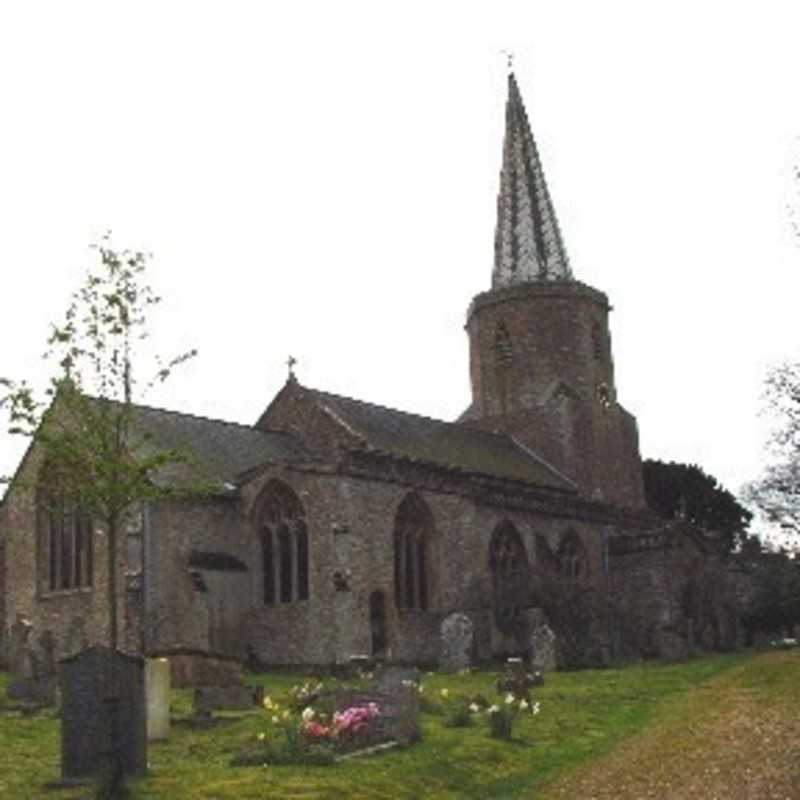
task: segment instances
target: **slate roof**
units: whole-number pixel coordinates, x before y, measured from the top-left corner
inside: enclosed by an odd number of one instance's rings
[[[135,426],[140,432],[151,437],[154,444],[163,449],[175,449],[186,455],[191,463],[200,468],[204,478],[234,484],[238,476],[246,471],[265,463],[273,461],[301,460],[307,456],[303,447],[291,434],[259,430],[249,426],[205,418],[182,413],[136,405],[134,414]]]
[[[571,269],[537,148],[516,80],[512,72],[508,77],[508,94],[503,152],[503,161],[497,205],[497,223],[495,237],[495,262],[493,274],[493,289],[531,281],[567,281],[572,279]]]
[[[521,481],[539,486],[574,492],[575,485],[542,459],[507,435],[474,429],[464,425],[437,420],[303,387],[351,432],[362,439],[367,448],[399,457],[405,457],[467,472]]]

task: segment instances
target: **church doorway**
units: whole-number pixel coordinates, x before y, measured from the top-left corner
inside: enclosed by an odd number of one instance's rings
[[[384,655],[388,642],[387,627],[385,605],[385,600],[383,592],[378,590],[373,592],[370,596],[369,601],[370,624],[371,636],[371,653],[373,657]]]

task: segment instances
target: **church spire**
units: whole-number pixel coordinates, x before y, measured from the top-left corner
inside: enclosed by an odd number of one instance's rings
[[[514,74],[510,72],[508,78],[508,98],[506,108],[506,125],[498,202],[498,212],[495,239],[495,259],[492,286],[498,288],[525,282],[571,280],[572,274],[534,139]]]

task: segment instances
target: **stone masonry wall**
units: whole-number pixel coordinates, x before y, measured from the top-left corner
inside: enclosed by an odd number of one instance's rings
[[[148,652],[161,652],[179,648],[243,656],[242,622],[250,603],[250,576],[247,568],[250,557],[250,544],[237,500],[233,498],[200,498],[196,500],[161,502],[149,509],[145,537],[146,646]],[[242,565],[245,569],[231,568],[226,562]],[[207,569],[209,563],[220,568]],[[205,556],[198,562],[198,554]]]
[[[609,524],[593,524],[583,519],[546,516],[529,511],[511,511],[450,492],[416,491],[431,511],[436,529],[431,551],[432,564],[428,611],[396,609],[394,585],[394,525],[397,509],[412,487],[365,477],[275,468],[245,488],[244,499],[246,517],[268,481],[277,478],[288,484],[303,502],[309,529],[310,553],[310,600],[264,607],[257,602],[260,590],[256,552],[253,557],[253,607],[246,620],[247,637],[260,661],[271,664],[346,662],[353,655],[371,653],[369,596],[376,592],[383,593],[389,642],[387,656],[393,661],[431,663],[439,659],[439,627],[444,617],[454,611],[466,611],[474,620],[479,659],[490,659],[493,636],[486,626],[491,625],[492,583],[489,567],[489,545],[493,531],[501,522],[511,522],[518,530],[535,576],[537,534],[543,535],[555,552],[563,538],[571,531],[579,536],[586,552],[589,579],[604,589],[607,577],[603,543]],[[345,586],[333,579],[336,574],[345,578]]]
[[[109,623],[107,597],[107,537],[101,526],[96,522],[94,540],[94,579],[92,587],[49,592],[44,582],[44,553],[38,542],[37,519],[34,488],[40,465],[40,457],[35,445],[25,459],[5,498],[6,616],[5,625],[6,635],[13,624],[21,617],[32,624],[31,641],[37,643],[44,637],[52,637],[55,658],[60,658],[74,653],[89,644],[107,644]],[[125,646],[126,589],[124,580],[126,555],[125,547],[120,546],[117,560],[117,568],[120,579],[118,587],[118,625],[121,635],[121,644]]]

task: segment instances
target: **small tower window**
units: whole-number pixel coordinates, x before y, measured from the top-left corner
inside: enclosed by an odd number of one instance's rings
[[[513,356],[513,348],[511,338],[505,325],[501,323],[498,327],[495,334],[495,372],[496,392],[500,413],[507,413],[510,409],[511,371]]]
[[[591,334],[593,355],[596,360],[601,361],[605,360],[607,347],[606,338],[601,325],[596,320],[592,324]]]
[[[506,327],[501,323],[498,328],[495,335],[495,352],[496,362],[498,366],[509,366],[513,357],[513,349],[511,339]]]

